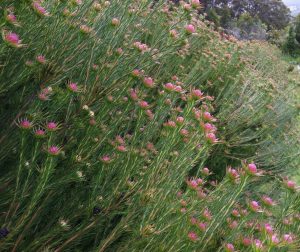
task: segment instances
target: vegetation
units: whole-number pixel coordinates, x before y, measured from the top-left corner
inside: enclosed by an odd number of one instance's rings
[[[300,199],[299,188],[291,178],[299,165],[299,133],[298,76],[288,72],[288,67],[277,48],[262,42],[241,42],[217,29],[199,13],[203,6],[196,0],[177,5],[170,2],[146,0],[78,1],[13,1],[5,0],[1,2],[0,87],[1,117],[0,140],[1,145],[0,154],[0,246],[2,251],[236,251],[298,251],[300,247]]]

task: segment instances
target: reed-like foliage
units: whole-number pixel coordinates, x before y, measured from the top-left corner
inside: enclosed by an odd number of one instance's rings
[[[285,177],[297,163],[295,158],[299,151],[299,133],[294,127],[297,114],[295,83],[286,77],[285,65],[275,53],[276,49],[264,44],[239,42],[217,30],[199,14],[200,4],[196,1],[175,5],[171,2],[143,0],[83,1],[13,1],[5,0],[1,3],[0,86],[1,145],[0,154],[0,210],[0,248],[4,251],[220,251],[260,251],[297,251],[299,247],[299,194],[297,186]],[[265,206],[257,202],[260,197],[269,192],[276,202],[264,196]],[[229,166],[242,168],[235,171]]]

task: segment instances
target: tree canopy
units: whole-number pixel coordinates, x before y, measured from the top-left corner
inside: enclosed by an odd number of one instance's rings
[[[232,19],[238,19],[242,14],[247,13],[254,17],[258,17],[261,21],[267,25],[269,29],[275,28],[276,29],[282,29],[286,27],[289,23],[291,14],[290,9],[280,0],[203,0],[201,1],[204,6],[204,10],[207,12],[211,9],[215,9],[218,14],[222,17],[224,13],[224,10],[226,10],[226,15],[228,15],[228,10],[230,11],[230,15]],[[222,26],[227,25],[221,23]]]

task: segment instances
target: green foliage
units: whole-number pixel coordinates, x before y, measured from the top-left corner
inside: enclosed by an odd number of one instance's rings
[[[286,78],[286,64],[280,60],[277,49],[262,43],[242,43],[213,29],[210,22],[204,21],[197,6],[190,9],[182,5],[176,6],[162,1],[132,0],[94,1],[19,1],[1,0],[0,88],[1,116],[0,141],[0,200],[0,246],[3,251],[221,251],[230,242],[240,250],[239,236],[251,235],[250,251],[257,251],[255,239],[259,239],[271,251],[299,249],[299,193],[297,187],[285,177],[298,163],[294,160],[299,151],[298,132],[294,128],[297,112],[294,82]],[[267,192],[280,204],[269,211],[266,206],[240,218],[238,228],[233,230],[229,227],[232,208],[251,209],[249,203]],[[270,244],[270,237],[260,230],[244,225],[254,219],[271,224],[279,240],[278,244]],[[190,218],[195,216],[199,220],[207,218],[207,229],[204,235],[194,240],[190,233],[197,227],[190,225]],[[212,219],[202,215],[206,207],[212,212]],[[291,221],[292,225],[283,225],[283,220]],[[278,188],[277,193],[271,193],[272,186]],[[241,167],[233,171],[230,167]]]

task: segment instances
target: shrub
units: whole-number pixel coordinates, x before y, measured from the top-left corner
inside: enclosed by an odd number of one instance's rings
[[[198,16],[198,5],[190,6],[148,1],[109,1],[44,1],[1,2],[3,18],[1,52],[0,98],[1,102],[0,156],[1,168],[1,249],[12,251],[36,251],[40,250],[59,251],[140,251],[168,251],[174,249],[193,249],[194,245],[188,238],[190,227],[180,213],[175,195],[180,190],[189,198],[195,193],[186,187],[185,180],[200,176],[203,167],[208,164],[221,186],[214,189],[203,180],[205,190],[211,190],[210,210],[222,213],[232,210],[232,203],[225,209],[219,207],[215,199],[229,184],[229,179],[222,180],[228,165],[236,166],[242,160],[248,163],[255,161],[260,168],[276,174],[284,168],[286,173],[297,145],[292,127],[296,111],[290,86],[282,79],[281,72],[275,73],[273,60],[262,54],[258,61],[253,57],[264,50],[237,41],[231,37],[212,30],[212,24]],[[214,232],[224,224],[224,219],[213,223],[206,248],[223,249],[223,236]],[[248,185],[243,182],[237,186],[230,186],[222,199],[238,203]],[[296,246],[297,239],[293,227],[286,231],[278,228],[279,235],[293,232],[291,246]],[[257,189],[261,183],[257,183],[251,186]],[[190,233],[190,239],[194,239],[196,233]],[[191,199],[195,207],[199,202]],[[244,182],[248,176],[241,174]],[[297,203],[298,192],[293,199]],[[286,133],[287,126],[292,130]]]

